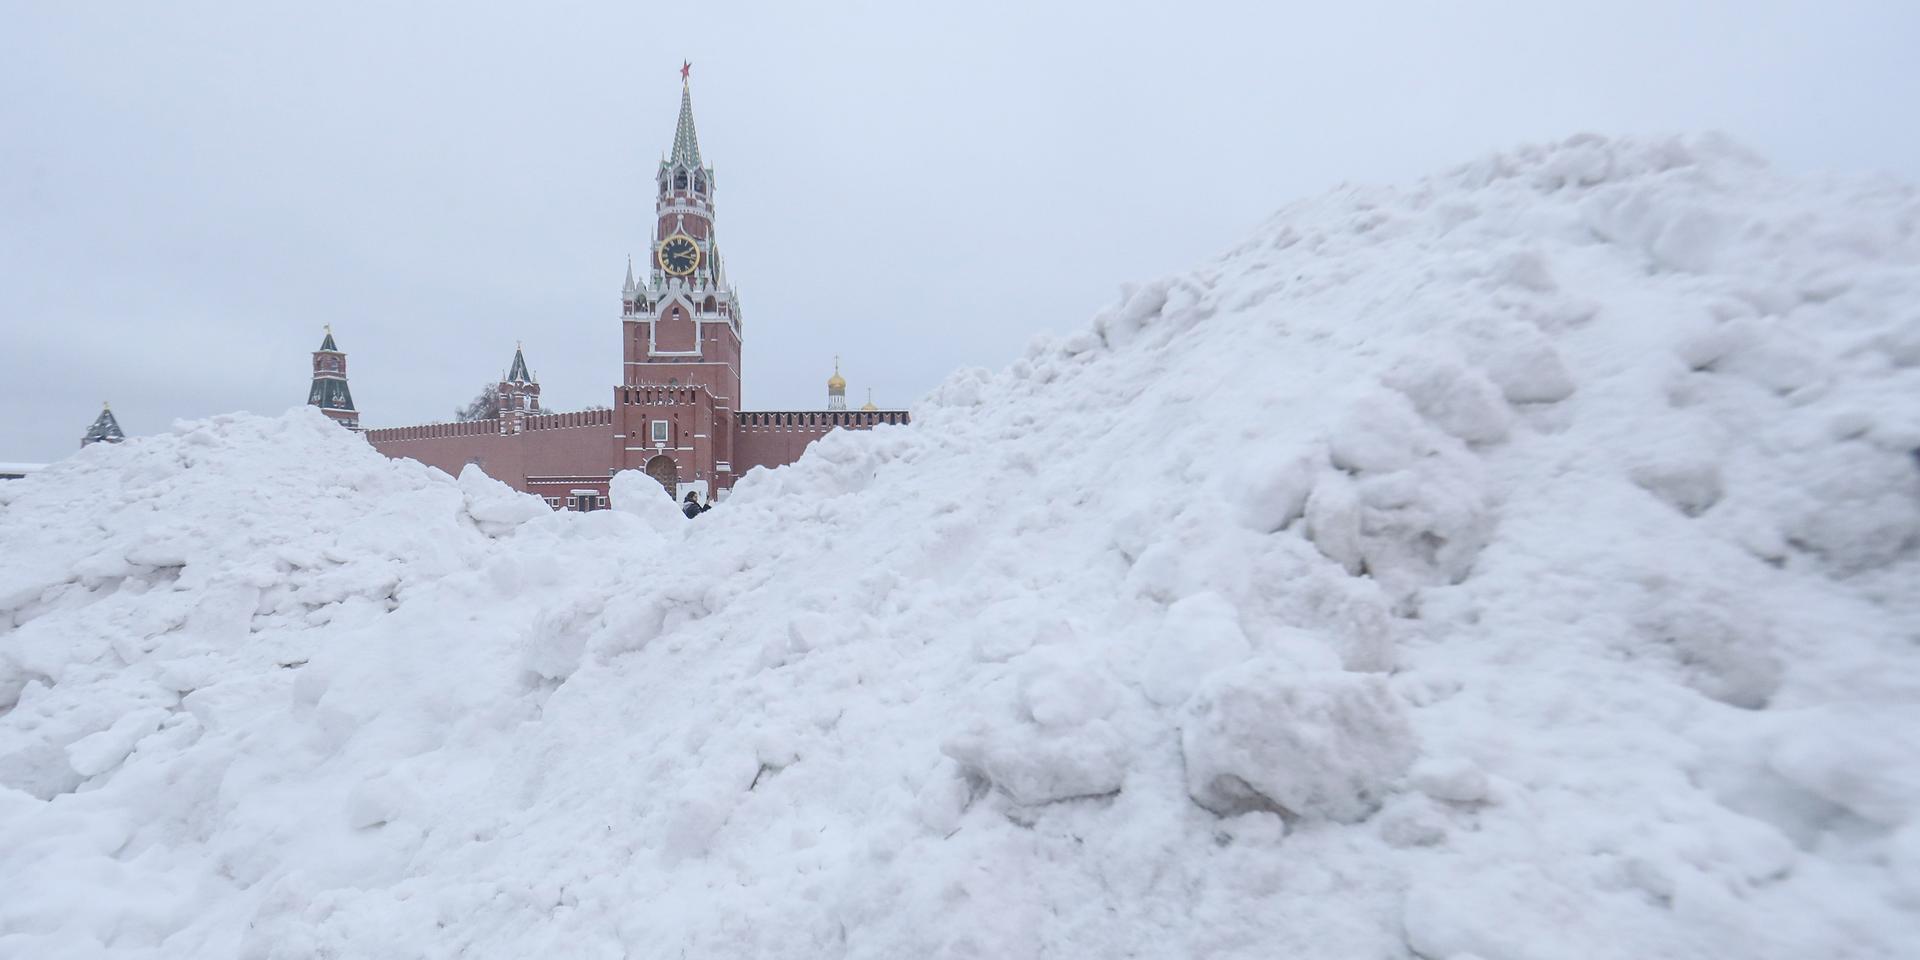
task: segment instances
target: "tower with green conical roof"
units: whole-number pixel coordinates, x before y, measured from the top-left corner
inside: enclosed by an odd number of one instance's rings
[[[351,430],[359,430],[358,414],[348,386],[346,368],[346,354],[338,349],[329,324],[327,325],[322,343],[312,355],[313,375],[308,404],[320,408],[325,415]]]

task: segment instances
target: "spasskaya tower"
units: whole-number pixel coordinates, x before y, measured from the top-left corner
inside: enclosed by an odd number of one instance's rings
[[[690,63],[682,66],[681,102],[671,150],[660,162],[655,178],[655,215],[645,274],[637,283],[630,274],[622,294],[625,345],[624,385],[703,386],[728,413],[737,409],[740,395],[741,317],[738,297],[726,276],[715,230],[714,171],[701,157],[693,114],[688,76]]]

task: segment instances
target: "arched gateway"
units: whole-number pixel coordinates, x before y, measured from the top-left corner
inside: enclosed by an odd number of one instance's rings
[[[663,454],[651,458],[646,464],[645,473],[660,483],[669,497],[673,497],[677,489],[677,468],[673,458]]]

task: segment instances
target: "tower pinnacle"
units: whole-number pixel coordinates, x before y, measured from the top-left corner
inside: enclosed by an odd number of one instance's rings
[[[530,383],[532,379],[524,359],[522,346],[517,340],[515,353],[508,373],[505,380],[512,383]]]
[[[125,441],[124,433],[110,409],[110,405],[103,400],[103,410],[90,426],[80,442],[82,447],[101,442],[118,443]]]
[[[694,170],[701,167],[701,163],[691,104],[689,84],[685,83],[685,72],[691,65],[687,64],[683,69],[683,82],[682,99],[676,127],[674,142],[668,160],[669,165]]]

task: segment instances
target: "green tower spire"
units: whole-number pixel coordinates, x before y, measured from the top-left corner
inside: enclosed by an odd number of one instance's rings
[[[690,97],[690,89],[684,67],[682,97],[673,146],[668,159],[669,165],[694,170],[701,168],[701,162]]]

